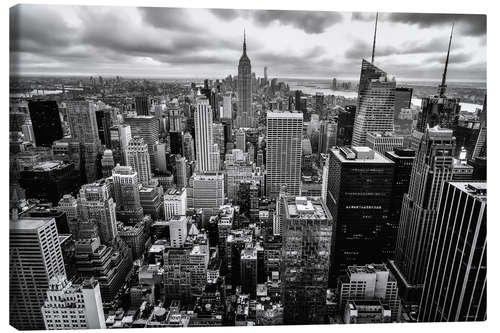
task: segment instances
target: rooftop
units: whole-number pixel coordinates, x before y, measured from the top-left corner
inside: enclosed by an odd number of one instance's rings
[[[331,153],[339,160],[343,163],[364,163],[364,164],[374,163],[381,164],[379,163],[389,164],[393,164],[394,162],[368,147],[352,147],[352,149],[347,147],[341,147],[338,149],[332,148]]]
[[[450,182],[450,185],[455,187],[466,193],[471,196],[478,200],[485,202],[486,202],[487,198],[487,183],[485,182]]]
[[[285,214],[286,218],[297,219],[330,219],[332,218],[324,203],[321,199],[314,197],[297,197],[293,198],[287,198],[285,199],[287,203]]]
[[[52,217],[48,218],[26,218],[18,219],[17,221],[13,221],[11,220],[9,224],[9,229],[12,230],[36,230],[44,226],[52,221],[56,222],[54,221],[56,220]]]

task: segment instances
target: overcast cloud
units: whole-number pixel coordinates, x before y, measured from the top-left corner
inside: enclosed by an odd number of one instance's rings
[[[268,66],[270,76],[287,77],[358,78],[361,59],[371,57],[375,13],[365,13],[258,10],[156,8],[20,5],[10,10],[11,44],[11,73],[28,74],[58,74],[115,75],[142,77],[171,77],[222,78],[230,74],[236,74],[238,61],[241,54],[243,29],[247,35],[247,52],[252,62],[252,70],[262,76],[263,66]],[[379,18],[375,61],[378,66],[400,79],[440,79],[452,22],[456,23],[450,58],[449,79],[486,81],[486,16],[480,15],[398,13],[380,13]]]

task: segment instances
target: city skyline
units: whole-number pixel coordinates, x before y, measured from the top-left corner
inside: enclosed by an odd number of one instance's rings
[[[116,75],[135,77],[218,77],[236,74],[235,65],[241,52],[242,30],[246,30],[249,56],[252,60],[253,70],[260,75],[267,65],[270,77],[297,78],[356,78],[361,58],[369,59],[372,50],[371,43],[375,13],[351,12],[254,10],[177,8],[55,6],[22,5],[11,8],[11,73],[24,75]],[[420,79],[439,80],[445,59],[443,53],[447,47],[447,29],[455,22],[456,28],[453,49],[450,56],[450,81],[486,81],[486,15],[407,13],[379,13],[376,59],[375,64],[384,68],[389,75],[404,80]],[[301,41],[297,48],[289,41]]]

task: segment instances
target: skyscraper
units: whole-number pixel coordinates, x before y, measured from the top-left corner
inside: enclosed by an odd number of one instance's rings
[[[45,326],[41,310],[51,278],[59,275],[66,276],[62,253],[54,218],[35,218],[31,219],[22,219],[15,221],[10,221],[9,228],[9,256],[10,260],[9,281],[9,291],[10,297],[9,306],[9,321],[11,325],[20,330],[43,330]]]
[[[155,170],[156,167],[154,159],[154,145],[159,139],[159,122],[157,118],[153,116],[138,116],[134,117],[125,117],[125,124],[128,124],[130,126],[131,132],[132,137],[138,136],[143,138],[145,143],[147,144],[150,159],[151,169]]]
[[[59,111],[58,106],[56,101],[44,101],[30,100],[28,104],[29,111],[34,134],[35,138],[35,142],[37,146],[51,147],[53,142],[62,138],[63,137],[63,133]]]
[[[134,172],[130,166],[123,166],[117,165],[112,171],[114,195],[116,202],[116,212],[117,220],[124,222],[134,222],[141,221],[143,217],[143,209],[140,204],[139,185],[137,174],[137,172]]]
[[[486,320],[486,220],[487,214],[486,183],[447,182],[443,186],[440,197],[439,210],[436,222],[432,231],[430,253],[423,290],[423,294],[420,304],[419,321],[473,321]]]
[[[246,53],[246,36],[244,33],[243,53],[239,61],[238,70],[238,77],[237,81],[238,93],[238,107],[236,119],[236,127],[241,127],[246,128],[253,127],[252,98],[252,90],[251,63]]]
[[[137,173],[138,182],[144,185],[148,185],[150,181],[152,176],[151,171],[150,159],[148,151],[148,147],[143,138],[135,136],[129,142],[127,148],[127,162],[129,166],[131,166],[133,171]]]
[[[197,169],[201,172],[206,172],[214,170],[211,157],[213,146],[213,125],[212,110],[206,98],[198,98],[197,104],[194,116],[195,120],[195,127],[196,157]]]
[[[452,130],[435,127],[427,129],[421,141],[413,164],[408,192],[403,199],[395,255],[395,260],[389,263],[398,282],[402,298],[404,303],[418,305],[425,276],[427,263],[432,240],[432,234],[437,215],[439,195],[443,183],[453,180],[453,154],[455,147],[455,141]]]
[[[450,98],[445,95],[447,86],[446,81],[449,58],[453,33],[453,28],[452,26],[444,69],[441,83],[438,88],[438,94],[433,96],[422,98],[422,106],[421,104],[422,111],[419,115],[417,126],[417,130],[423,133],[427,127],[433,127],[437,125],[443,128],[448,128],[455,131],[458,124],[458,119],[460,111],[460,100],[457,98]]]
[[[267,171],[266,192],[268,197],[276,197],[278,194],[282,185],[286,185],[288,193],[293,196],[298,196],[301,192],[300,188],[301,184],[301,163],[302,143],[303,113],[277,112],[267,112],[267,128],[266,167]]]
[[[354,123],[355,119],[356,111],[356,105],[347,105],[344,110],[340,110],[338,115],[337,128],[337,145],[342,146],[350,146],[352,141]]]
[[[284,308],[284,324],[320,324],[325,323],[326,309],[326,290],[328,286],[328,274],[330,263],[330,246],[333,221],[330,213],[322,199],[309,197],[284,197],[281,202],[283,209],[282,234],[282,262],[280,275],[282,283],[281,295]]]
[[[102,144],[106,146],[106,148],[111,148],[111,137],[110,133],[111,123],[111,110],[109,109],[96,110],[96,118],[99,138]]]
[[[113,152],[113,158],[116,164],[127,165],[126,156],[126,150],[128,146],[128,142],[132,139],[131,129],[129,125],[120,124],[110,127],[110,141],[111,149]]]
[[[185,132],[183,136],[183,154],[187,161],[194,161],[195,157],[195,155],[194,144],[192,135],[188,132]]]
[[[195,209],[200,208],[217,208],[224,204],[225,193],[224,184],[224,173],[208,172],[206,173],[193,175],[193,206]]]
[[[379,263],[384,260],[383,245],[385,241],[384,227],[390,220],[390,214],[394,166],[393,162],[367,147],[341,147],[337,149],[330,149],[327,198],[327,205],[333,217],[334,226],[332,241],[330,283],[331,287],[335,285],[335,278],[343,274],[349,265],[361,265],[373,263]]]
[[[140,116],[140,115],[144,115],[145,116],[149,115],[150,103],[150,101],[149,96],[143,94],[135,97],[135,104],[136,114]]]

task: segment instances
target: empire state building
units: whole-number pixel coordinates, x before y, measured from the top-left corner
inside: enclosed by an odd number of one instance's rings
[[[244,33],[243,54],[239,60],[238,71],[237,90],[238,88],[238,107],[235,127],[240,128],[248,128],[252,127],[254,119],[252,112],[252,92],[251,63],[246,53],[246,36]]]

